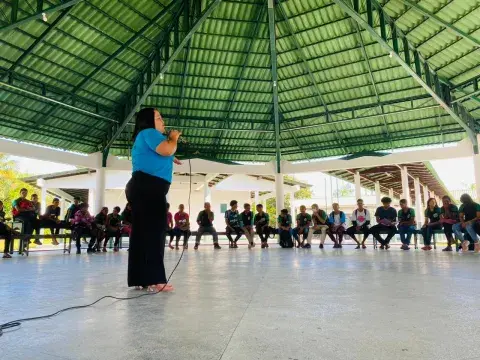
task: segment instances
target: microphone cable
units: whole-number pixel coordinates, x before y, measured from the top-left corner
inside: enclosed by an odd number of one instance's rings
[[[176,264],[170,274],[165,285],[158,292],[152,293],[146,293],[134,296],[128,297],[120,297],[109,295],[102,296],[102,297],[89,304],[73,306],[61,309],[51,314],[20,319],[14,320],[6,323],[0,324],[0,337],[2,336],[5,330],[14,328],[19,327],[22,323],[35,320],[48,319],[67,311],[86,308],[91,307],[96,304],[105,299],[111,299],[121,301],[131,300],[140,298],[146,296],[151,296],[156,295],[162,292],[169,283],[171,278],[178,267],[183,257],[185,251],[185,247],[184,247],[178,260]],[[188,158],[189,168],[189,175],[190,179],[189,184],[188,209],[190,215],[191,207],[192,177],[192,171],[191,160],[192,159]]]

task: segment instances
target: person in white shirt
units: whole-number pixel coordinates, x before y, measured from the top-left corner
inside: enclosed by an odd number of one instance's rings
[[[352,226],[346,230],[347,234],[357,243],[356,249],[360,249],[361,246],[364,250],[366,247],[365,242],[369,234],[369,227],[371,219],[370,213],[364,206],[362,199],[357,199],[357,209],[353,211],[351,218]],[[362,232],[363,236],[362,243],[358,241],[355,235],[358,232]]]

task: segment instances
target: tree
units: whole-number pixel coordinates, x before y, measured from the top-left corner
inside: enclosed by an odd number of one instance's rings
[[[276,198],[271,198],[266,201],[266,209],[265,211],[269,214],[270,218],[270,226],[276,226]],[[295,199],[312,199],[312,192],[311,188],[302,188],[295,193]],[[290,194],[286,194],[284,200],[285,208],[289,209],[291,204]],[[292,176],[284,176],[285,180],[289,180],[292,181],[297,180]]]
[[[355,192],[351,184],[345,183],[339,188],[333,192],[333,196],[338,198],[352,196]]]
[[[21,188],[26,188],[30,194],[38,192],[38,189],[22,181],[21,178],[27,175],[19,172],[16,163],[8,158],[8,156],[0,153],[0,201],[3,201],[4,205],[4,210],[8,217],[11,212],[11,207],[12,203],[19,195]]]

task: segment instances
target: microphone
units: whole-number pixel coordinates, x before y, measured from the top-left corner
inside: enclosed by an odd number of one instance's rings
[[[186,138],[181,135],[178,139],[177,143],[187,144],[188,142]],[[166,130],[165,134],[167,137],[168,139],[170,136],[170,134],[172,130]]]

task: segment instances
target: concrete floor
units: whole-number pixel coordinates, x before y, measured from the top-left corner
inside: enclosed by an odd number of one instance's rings
[[[479,257],[473,254],[411,251],[405,254],[396,248],[389,251],[372,250],[358,251],[351,247],[340,250],[327,249],[293,250],[274,248],[250,251],[245,248],[215,251],[209,246],[202,246],[198,252],[188,249],[172,280],[177,291],[129,301],[105,300],[91,308],[68,312],[51,319],[24,323],[18,330],[8,331],[0,339],[0,359],[126,359],[225,359],[299,360],[342,359],[480,359],[478,298],[480,293]],[[134,295],[140,293],[126,288],[127,251],[116,254],[69,256],[51,252],[33,254],[28,258],[18,258],[0,262],[0,322],[52,312],[67,306],[88,303],[106,294],[121,296]],[[180,251],[167,251],[166,264],[170,272],[180,255]]]

